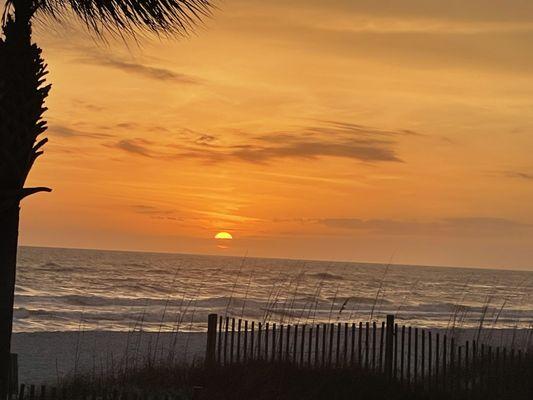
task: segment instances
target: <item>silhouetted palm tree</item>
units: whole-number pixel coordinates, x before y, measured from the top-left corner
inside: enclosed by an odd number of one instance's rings
[[[41,50],[36,44],[32,44],[32,22],[34,18],[44,17],[44,23],[60,23],[72,15],[79,17],[88,28],[99,37],[108,32],[122,36],[134,36],[140,33],[154,33],[158,35],[171,35],[184,33],[211,10],[211,0],[4,0],[5,7],[2,22],[3,35],[0,35],[0,400],[6,397],[6,384],[9,367],[9,358],[12,326],[20,202],[26,196],[42,191],[51,191],[46,187],[24,188],[25,182],[35,161],[41,154],[47,139],[40,136],[48,129],[42,115],[46,110],[44,103],[51,87],[45,83],[46,65],[41,56]]]

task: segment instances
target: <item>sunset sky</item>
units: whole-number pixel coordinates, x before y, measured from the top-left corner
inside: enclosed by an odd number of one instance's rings
[[[48,102],[49,138],[46,154],[33,170],[29,185],[48,185],[55,190],[23,201],[21,244],[32,245],[321,259],[533,269],[533,2],[529,0],[291,0],[227,0],[218,2],[218,10],[188,38],[165,40],[150,39],[124,46],[120,39],[98,44],[76,24],[56,29],[37,25],[35,38],[44,50],[54,88]],[[219,231],[230,232],[234,238],[225,250],[212,237]]]

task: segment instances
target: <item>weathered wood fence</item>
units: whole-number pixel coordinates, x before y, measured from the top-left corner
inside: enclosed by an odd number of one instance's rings
[[[312,368],[342,368],[351,367],[383,374],[387,377],[408,385],[454,386],[469,387],[482,383],[526,362],[532,363],[532,351],[494,346],[474,340],[457,343],[456,338],[429,330],[396,324],[393,315],[388,315],[386,321],[379,322],[301,324],[288,325],[249,321],[211,314],[209,317],[206,362],[211,364],[228,365],[253,361],[284,362]]]

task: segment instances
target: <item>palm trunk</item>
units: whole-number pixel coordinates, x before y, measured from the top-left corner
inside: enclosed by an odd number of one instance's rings
[[[10,369],[11,336],[12,330],[13,313],[15,282],[19,218],[19,207],[18,204],[0,212],[0,328],[0,397],[2,400],[6,398],[8,393],[8,381]]]
[[[8,393],[8,382],[10,367],[11,340],[13,323],[13,313],[19,221],[19,203],[22,198],[45,188],[24,189],[24,184],[35,159],[43,152],[39,149],[46,143],[46,138],[35,145],[37,137],[46,130],[46,125],[41,118],[44,111],[44,99],[48,96],[49,86],[43,86],[46,70],[40,49],[31,42],[31,18],[33,14],[33,2],[28,0],[13,0],[14,15],[10,14],[3,28],[3,37],[0,35],[0,400],[6,400]]]

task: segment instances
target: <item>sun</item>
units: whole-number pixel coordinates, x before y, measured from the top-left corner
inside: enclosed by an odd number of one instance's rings
[[[233,237],[230,233],[226,232],[220,232],[215,235],[215,239],[229,240],[233,239]]]

